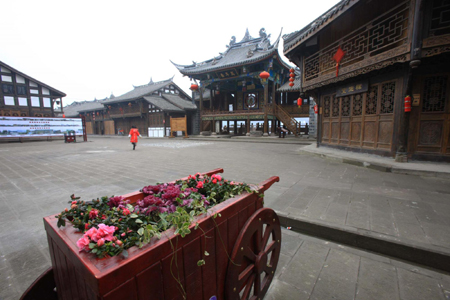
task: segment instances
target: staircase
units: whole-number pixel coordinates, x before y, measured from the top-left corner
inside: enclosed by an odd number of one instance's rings
[[[212,131],[211,129],[211,125],[212,121],[204,121],[202,122],[201,131]]]
[[[285,125],[287,129],[295,134],[295,136],[298,136],[299,125],[297,121],[293,118],[292,118],[290,114],[284,110],[281,106],[274,103],[273,104],[273,111],[276,117]]]

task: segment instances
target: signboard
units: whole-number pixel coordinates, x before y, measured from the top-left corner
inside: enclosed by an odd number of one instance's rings
[[[221,79],[234,77],[239,76],[239,74],[236,69],[231,69],[229,70],[220,72],[216,72],[217,76],[217,77]]]
[[[0,138],[21,137],[39,137],[58,136],[62,136],[70,131],[75,131],[75,135],[83,135],[82,119],[78,118],[48,118],[26,117],[10,117],[0,116]]]
[[[336,97],[340,97],[349,95],[362,93],[368,91],[368,82],[367,81],[363,82],[355,83],[344,86],[341,87],[337,89],[336,93]]]
[[[170,137],[173,138],[173,131],[184,131],[185,133],[185,137],[183,138],[188,138],[187,131],[187,118],[186,116],[182,118],[174,118],[170,117]]]

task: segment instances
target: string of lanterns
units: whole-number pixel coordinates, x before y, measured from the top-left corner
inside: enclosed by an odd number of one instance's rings
[[[290,73],[289,77],[290,75],[289,82],[290,80],[289,86],[292,88],[294,85],[295,76],[295,72],[293,71],[296,71],[292,68],[290,69]]]

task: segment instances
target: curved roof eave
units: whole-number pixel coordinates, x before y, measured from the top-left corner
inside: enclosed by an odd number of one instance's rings
[[[302,29],[289,34],[283,36],[284,43],[284,47],[283,51],[285,55],[291,51],[296,47],[304,42],[308,38],[319,32],[323,27],[329,24],[329,22],[338,17],[359,1],[360,0],[342,0],[316,19]]]

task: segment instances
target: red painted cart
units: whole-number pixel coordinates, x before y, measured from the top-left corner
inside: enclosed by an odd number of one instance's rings
[[[279,177],[272,177],[254,187],[256,193],[244,193],[215,206],[208,210],[208,214],[195,217],[202,230],[194,230],[184,238],[174,236],[172,229],[164,232],[161,239],[154,239],[142,248],[133,247],[128,249],[129,257],[111,257],[104,259],[97,259],[95,255],[79,251],[76,243],[82,234],[69,224],[61,228],[57,228],[57,220],[54,215],[44,218],[53,268],[48,269],[25,293],[21,299],[34,299],[32,295],[48,295],[46,299],[56,298],[53,288],[56,284],[57,298],[62,299],[183,299],[182,289],[175,278],[179,277],[187,299],[236,299],[262,299],[267,291],[273,278],[279,258],[281,243],[281,232],[279,220],[275,212],[268,208],[263,208],[263,193],[274,183],[279,181]],[[133,203],[144,198],[144,193],[134,192],[123,196]],[[210,175],[223,172],[222,168],[204,174]],[[198,267],[197,262],[203,258],[206,264]],[[210,256],[201,257],[205,250]],[[221,217],[213,218],[215,213],[220,213]]]

